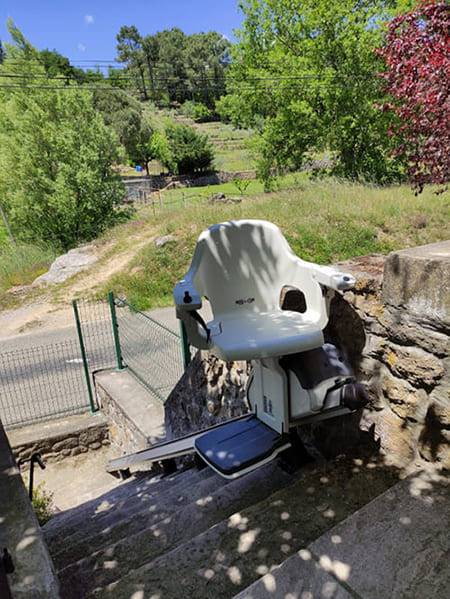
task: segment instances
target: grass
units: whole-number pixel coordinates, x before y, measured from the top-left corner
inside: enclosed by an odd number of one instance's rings
[[[142,225],[152,222],[156,235],[171,235],[172,241],[157,249],[152,241],[139,251],[126,271],[114,276],[98,289],[102,297],[109,289],[126,296],[131,303],[143,310],[173,304],[172,288],[187,270],[197,238],[201,231],[214,223],[238,218],[262,218],[273,222],[281,228],[295,253],[307,260],[327,264],[374,252],[386,253],[390,251],[439,241],[448,238],[449,195],[435,196],[430,189],[416,198],[407,186],[383,188],[347,184],[331,181],[311,182],[304,178],[298,190],[282,190],[268,194],[245,196],[242,202],[237,204],[219,204],[199,203],[167,214],[163,212],[153,214],[149,206],[138,211]]]
[[[218,193],[224,193],[229,197],[242,197],[237,185],[232,182],[222,184],[195,188],[173,189],[161,192],[153,192],[153,202],[158,205],[158,209],[162,209],[170,212],[189,206],[202,205],[211,200],[214,195]],[[275,184],[277,191],[301,189],[303,185],[308,185],[310,181],[307,173],[296,173],[286,175],[278,178]],[[264,184],[255,179],[251,179],[245,191],[244,196],[252,196],[264,194]]]
[[[13,286],[25,285],[30,283],[37,277],[47,271],[51,263],[56,257],[56,253],[51,249],[38,245],[20,243],[16,246],[3,237],[3,243],[0,242],[0,296]]]

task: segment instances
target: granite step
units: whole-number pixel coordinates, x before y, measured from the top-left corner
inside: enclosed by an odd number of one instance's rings
[[[353,599],[358,596],[367,599],[415,599],[447,596],[450,585],[450,540],[447,527],[450,522],[450,493],[449,480],[439,473],[422,471],[401,481],[313,542],[290,557],[278,567],[236,595],[233,599],[272,599],[276,597],[322,597],[326,589],[327,596],[336,599]]]
[[[85,589],[85,597],[100,599],[120,599],[156,597],[160,599],[172,599],[181,595],[198,599],[223,598],[229,599],[280,564],[289,556],[303,548],[395,483],[395,474],[372,462],[355,467],[352,458],[340,458],[329,462],[321,462],[305,467],[294,481],[264,498],[237,509],[205,530],[188,530],[191,537],[139,567],[133,567],[133,560],[128,560],[126,564],[116,563],[114,570],[117,579],[109,584],[98,586],[92,593]],[[189,523],[176,521],[176,527],[181,528]],[[356,495],[350,490],[356,484],[359,491]],[[98,565],[106,569],[109,565],[104,563]]]
[[[110,544],[58,572],[63,592],[64,599],[76,599],[98,586],[104,586],[116,580],[118,570],[126,572],[130,569],[134,569],[195,536],[232,514],[264,499],[273,492],[291,483],[293,479],[292,475],[288,474],[272,463],[246,476],[224,484],[224,479],[212,479],[213,485],[199,493],[192,489],[191,502],[171,511],[167,510],[159,521],[146,520],[147,514],[136,515],[130,520],[128,528],[120,528],[118,540],[117,531],[114,527],[105,538],[109,538]],[[60,553],[55,559],[57,567],[61,557]],[[67,552],[65,558],[71,553]],[[186,481],[187,486],[191,481]]]
[[[129,503],[124,496],[119,503],[115,503],[114,497],[106,494],[96,513],[87,517],[82,508],[79,512],[79,529],[74,531],[72,522],[69,534],[65,527],[61,527],[50,540],[46,538],[55,565],[58,569],[86,557],[86,547],[89,547],[89,554],[124,537],[130,536],[166,518],[170,518],[172,514],[190,503],[206,496],[218,487],[228,483],[207,468],[201,471],[192,470],[179,479],[175,476],[169,481],[162,479],[160,483],[162,488],[158,490],[159,483],[157,482],[138,493],[131,496]]]
[[[146,498],[150,499],[162,495],[168,489],[183,488],[183,479],[192,475],[191,470],[179,470],[169,476],[154,473],[150,471],[138,473],[113,488],[103,495],[65,511],[54,514],[52,518],[44,527],[44,532],[48,542],[52,543],[54,538],[60,536],[60,531],[63,527],[67,537],[73,534],[81,534],[84,527],[91,529],[90,522],[93,518],[97,519],[106,518],[113,506],[115,510],[122,510],[140,503]],[[210,475],[206,469],[198,472],[200,478]]]

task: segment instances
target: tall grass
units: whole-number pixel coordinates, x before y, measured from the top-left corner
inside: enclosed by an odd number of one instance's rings
[[[449,193],[438,197],[428,190],[416,198],[407,186],[380,188],[331,181],[312,182],[304,179],[298,189],[245,197],[240,204],[199,204],[167,214],[153,214],[148,206],[139,212],[141,222],[149,221],[153,223],[157,235],[170,235],[172,240],[159,249],[151,242],[139,251],[127,271],[113,277],[99,289],[101,294],[112,289],[127,296],[130,302],[143,310],[173,304],[172,293],[173,286],[188,269],[198,235],[207,227],[221,221],[244,218],[261,218],[275,223],[281,228],[295,253],[304,259],[324,264],[329,264],[353,257],[375,252],[386,253],[390,251],[439,241],[449,237]]]
[[[20,243],[16,246],[12,243],[4,239],[0,247],[0,296],[12,287],[30,283],[37,277],[47,271],[49,266],[56,256],[55,250],[38,245]]]

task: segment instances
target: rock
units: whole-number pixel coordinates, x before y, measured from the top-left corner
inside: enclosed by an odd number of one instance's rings
[[[173,438],[204,428],[248,411],[245,395],[245,387],[251,366],[244,361],[225,362],[210,355],[205,351],[199,351],[188,366],[185,372],[165,402],[165,412],[166,428],[170,429],[169,435]]]
[[[448,291],[448,282],[450,278],[450,241],[446,241],[391,253],[386,260],[385,266],[382,296],[383,302],[388,305],[405,309],[411,314],[431,322],[436,321],[445,325],[448,330],[450,326],[450,295]]]
[[[428,396],[425,390],[421,389],[415,389],[408,381],[394,377],[386,368],[382,376],[382,389],[385,396],[388,401],[393,412],[402,419],[411,419],[424,424],[428,406]]]
[[[417,438],[419,433],[414,426],[400,418],[390,410],[386,409],[378,412],[369,412],[365,411],[360,423],[361,429],[373,432],[374,439],[380,443],[380,447],[385,454],[387,461],[398,467],[403,467],[409,464],[414,458],[416,454]]]
[[[221,192],[214,195],[212,197],[210,201],[211,204],[222,203],[232,203],[241,202],[243,198],[239,197],[227,197],[226,194]]]
[[[71,276],[87,268],[97,261],[98,257],[94,255],[95,245],[86,245],[71,250],[67,253],[57,258],[52,264],[48,272],[38,277],[33,281],[33,285],[40,287],[62,282]]]
[[[61,451],[67,449],[71,449],[77,446],[79,442],[77,437],[68,437],[66,438],[61,440],[54,443],[51,449],[55,452]]]
[[[168,243],[174,242],[175,240],[172,236],[168,235],[156,238],[154,244],[157,249],[161,248],[162,247]]]
[[[328,324],[324,331],[325,342],[329,342],[341,348],[344,352],[352,367],[357,371],[362,358],[363,349],[366,343],[366,336],[362,320],[353,307],[339,294],[335,294],[330,305],[330,314]]]
[[[220,202],[226,201],[226,194],[222,192],[218,193],[217,193],[212,196],[211,199],[210,203],[213,204]]]
[[[419,447],[420,455],[428,461],[439,462],[446,468],[450,468],[450,437],[449,414],[450,410],[448,405],[443,405],[436,401],[432,401],[426,416],[425,425],[420,435],[419,442]]]
[[[442,376],[444,372],[443,364],[440,359],[426,351],[413,346],[401,346],[387,341],[383,346],[383,354],[382,359],[387,364],[394,375],[405,378],[417,387],[424,387],[428,388],[433,387]]]
[[[429,352],[443,357],[450,354],[450,336],[437,329],[433,328],[429,322],[425,322],[415,318],[407,312],[388,306],[384,312],[384,322],[386,331],[391,340],[401,345],[417,345]]]

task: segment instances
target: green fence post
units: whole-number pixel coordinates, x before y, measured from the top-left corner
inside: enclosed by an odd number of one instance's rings
[[[99,411],[99,408],[95,405],[93,395],[89,371],[87,362],[87,358],[85,348],[80,319],[76,300],[74,299],[72,303],[74,311],[78,336],[79,340],[83,363],[86,382],[87,386],[90,405],[91,409],[91,413],[95,413]]]
[[[189,364],[191,360],[190,344],[189,343],[186,330],[184,323],[180,319],[180,328],[182,348],[183,361],[184,369],[186,369]]]
[[[120,347],[120,343],[116,313],[114,299],[114,295],[111,290],[108,295],[109,295],[109,300],[113,330],[114,341],[115,345],[116,354],[118,367],[118,370],[122,370],[124,368],[123,365]]]

